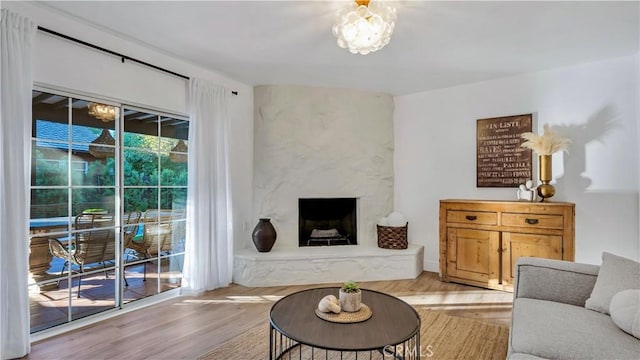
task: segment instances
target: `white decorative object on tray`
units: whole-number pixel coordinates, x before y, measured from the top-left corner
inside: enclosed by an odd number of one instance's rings
[[[318,306],[318,310],[324,313],[329,313],[329,312],[337,314],[341,312],[341,307],[337,298],[333,295],[328,295],[324,297],[323,297],[319,303]]]

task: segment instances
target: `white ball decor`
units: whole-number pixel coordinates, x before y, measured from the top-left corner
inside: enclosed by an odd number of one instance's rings
[[[398,212],[393,212],[387,217],[389,226],[397,227],[401,227],[406,225],[407,221],[403,214],[402,214]]]

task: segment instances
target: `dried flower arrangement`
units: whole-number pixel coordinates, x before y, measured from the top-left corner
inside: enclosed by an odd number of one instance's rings
[[[561,151],[567,151],[568,147],[571,142],[568,138],[564,138],[560,136],[546,124],[543,126],[543,135],[538,135],[532,132],[523,133],[521,137],[528,141],[521,144],[521,147],[531,149],[539,155],[551,155],[556,152]]]

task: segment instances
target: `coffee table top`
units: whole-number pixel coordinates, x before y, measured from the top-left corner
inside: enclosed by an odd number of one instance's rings
[[[362,289],[362,302],[370,307],[373,314],[371,318],[363,322],[357,323],[334,323],[320,319],[314,312],[320,300],[327,295],[333,295],[338,296],[339,288],[333,287],[303,290],[289,295],[276,302],[272,307],[270,313],[270,323],[279,332],[287,337],[306,345],[329,350],[362,351],[380,349],[388,345],[400,344],[414,336],[420,330],[420,319],[415,309],[403,301],[393,296],[373,290]]]

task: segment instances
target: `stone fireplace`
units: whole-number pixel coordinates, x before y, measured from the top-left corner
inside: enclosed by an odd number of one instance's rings
[[[298,86],[275,85],[271,86],[255,86],[254,91],[254,218],[270,218],[278,234],[274,249],[287,248],[298,248],[309,239],[301,240],[300,231],[311,233],[312,229],[300,230],[299,199],[309,199],[346,198],[357,199],[357,217],[355,229],[347,229],[357,246],[377,246],[375,222],[393,210],[393,98],[386,94],[340,89],[315,88]]]
[[[299,219],[299,232],[298,241],[300,247],[309,246],[314,246],[353,245],[357,245],[357,198],[300,198],[298,207]]]
[[[233,281],[244,286],[275,286],[301,284],[335,283],[351,279],[357,281],[368,281],[415,278],[423,269],[423,247],[411,245],[405,250],[390,250],[377,248],[376,222],[393,211],[393,97],[387,94],[350,90],[281,85],[254,86],[254,158],[253,219],[270,218],[278,234],[274,248],[268,253],[259,253],[248,238],[246,248],[234,250]]]

